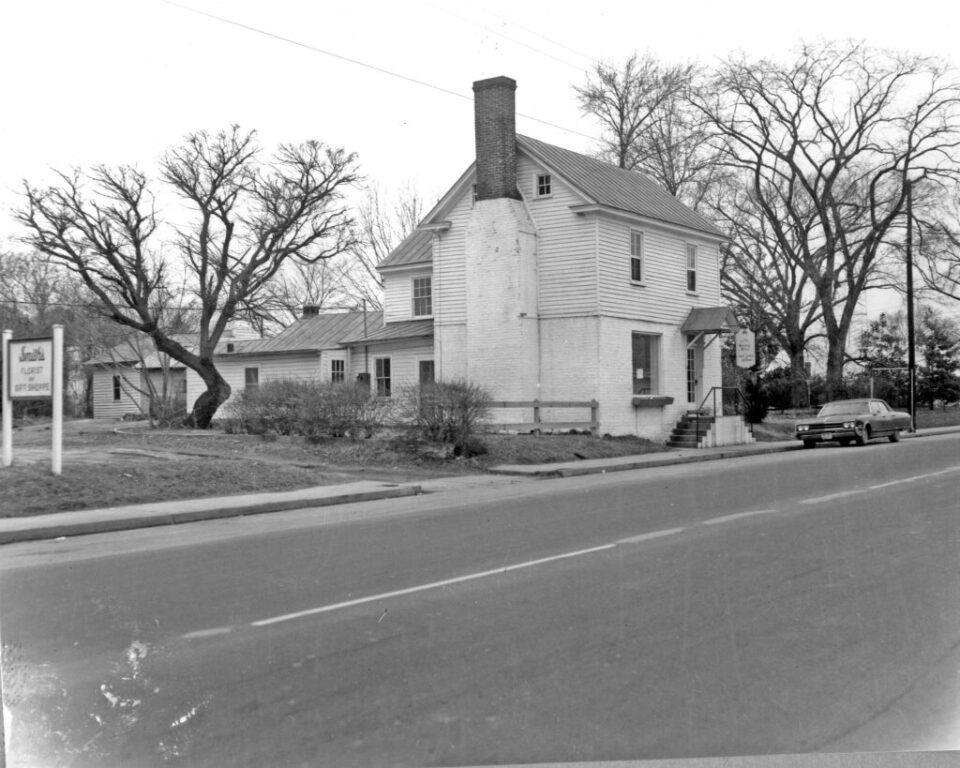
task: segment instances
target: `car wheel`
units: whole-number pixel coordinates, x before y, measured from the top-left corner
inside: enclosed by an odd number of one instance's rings
[[[889,435],[889,441],[895,443],[900,442],[901,438],[900,431],[896,430]]]
[[[864,427],[862,434],[856,437],[856,442],[858,446],[865,446],[871,437],[871,431],[869,425]]]
[[[803,440],[803,447],[806,449],[811,449],[815,447],[816,445],[816,441],[814,440]]]

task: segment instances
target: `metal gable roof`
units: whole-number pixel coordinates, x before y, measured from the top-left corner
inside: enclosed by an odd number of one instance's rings
[[[283,331],[271,338],[248,342],[236,350],[236,354],[272,354],[301,351],[315,351],[340,347],[340,339],[356,334],[362,334],[365,321],[368,328],[379,328],[382,323],[382,312],[361,312],[353,311],[303,316]]]
[[[368,329],[368,333],[364,335],[361,328],[360,333],[341,339],[342,345],[356,345],[368,342],[433,337],[433,320],[426,320],[415,320],[391,322],[375,328],[371,324]]]
[[[417,264],[430,264],[432,259],[432,233],[428,230],[415,230],[390,253],[376,268],[380,269]]]
[[[724,233],[708,220],[671,195],[651,178],[644,174],[623,169],[600,160],[524,136],[517,135],[518,147],[556,172],[572,185],[599,205],[684,227],[718,237],[725,237]]]
[[[712,307],[692,308],[689,314],[682,325],[680,330],[685,333],[712,332],[718,333],[738,330],[739,323],[733,311],[728,306],[716,306]]]

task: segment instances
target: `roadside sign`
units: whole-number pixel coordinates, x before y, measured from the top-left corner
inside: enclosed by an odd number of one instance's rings
[[[755,333],[748,329],[742,328],[736,332],[735,338],[736,362],[738,367],[745,368],[750,368],[756,365]]]
[[[8,397],[12,400],[37,399],[51,399],[54,393],[54,341],[52,337],[9,340],[6,352],[8,379]]]

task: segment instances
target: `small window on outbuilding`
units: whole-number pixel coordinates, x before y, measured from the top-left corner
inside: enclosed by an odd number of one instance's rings
[[[345,380],[345,360],[339,359],[333,359],[331,362],[331,383],[343,383]]]
[[[112,389],[113,401],[119,401],[121,398],[121,377],[118,375],[114,375],[112,378]]]
[[[550,196],[552,192],[552,180],[550,174],[538,174],[536,178],[536,188],[538,197],[543,197]]]
[[[244,377],[245,389],[248,391],[252,391],[258,389],[259,385],[259,367],[248,367],[244,369]]]

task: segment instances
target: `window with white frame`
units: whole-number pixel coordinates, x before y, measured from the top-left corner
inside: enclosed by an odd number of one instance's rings
[[[630,231],[630,273],[631,281],[636,282],[642,282],[644,277],[643,252],[643,233],[638,231]]]
[[[112,378],[112,389],[113,401],[119,401],[121,398],[121,377],[118,375],[114,375]]]
[[[375,379],[376,395],[382,397],[389,397],[391,394],[391,362],[390,358],[375,358]]]
[[[536,191],[538,197],[543,197],[550,196],[552,192],[552,180],[550,174],[538,174],[536,177]]]
[[[343,383],[345,380],[345,360],[339,359],[333,359],[331,362],[331,378],[330,376],[331,383]]]
[[[246,367],[244,370],[244,379],[245,389],[248,391],[252,391],[258,389],[259,385],[259,367]]]
[[[660,339],[658,335],[633,332],[632,337],[632,371],[633,393],[637,395],[659,394],[659,351]]]
[[[413,278],[413,315],[416,317],[428,316],[432,315],[432,277]]]
[[[697,246],[688,244],[686,247],[686,258],[687,290],[690,292],[695,292],[697,288]]]

